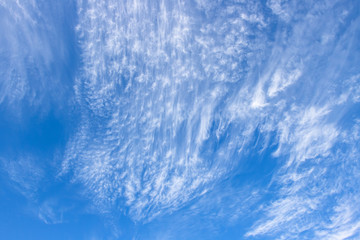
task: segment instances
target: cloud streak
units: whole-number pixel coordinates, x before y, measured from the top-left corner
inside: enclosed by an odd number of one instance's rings
[[[91,199],[101,212],[116,210],[125,213],[134,221],[148,222],[167,213],[171,213],[212,191],[219,182],[229,176],[243,163],[249,161],[254,137],[266,139],[259,153],[275,145],[271,160],[278,161],[269,186],[254,191],[260,194],[270,191],[272,198],[264,202],[259,217],[246,233],[246,237],[276,236],[280,239],[317,237],[339,239],[358,235],[358,213],[341,215],[359,196],[357,191],[350,193],[342,184],[352,188],[357,185],[350,181],[352,175],[358,180],[356,173],[349,170],[358,159],[357,120],[351,119],[349,126],[343,127],[341,123],[351,109],[355,109],[359,100],[359,72],[345,70],[356,68],[355,60],[350,57],[358,37],[359,18],[351,10],[357,3],[335,1],[313,2],[307,0],[301,11],[294,11],[298,7],[293,1],[269,1],[264,5],[256,2],[228,1],[224,3],[152,1],[103,1],[78,1],[79,22],[77,29],[82,51],[82,65],[75,84],[76,99],[82,118],[77,132],[68,143],[65,159],[62,166],[62,175],[71,172],[74,181],[82,183]],[[234,211],[238,220],[242,212]],[[244,200],[249,207],[252,201]],[[271,9],[272,15],[264,14]],[[274,142],[269,141],[275,135]],[[262,198],[257,195],[256,201]]]

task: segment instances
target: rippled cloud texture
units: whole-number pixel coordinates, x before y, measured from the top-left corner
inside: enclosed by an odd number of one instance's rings
[[[33,214],[46,224],[61,225],[83,214],[92,214],[107,226],[92,235],[79,235],[75,238],[145,239],[360,239],[360,161],[360,1],[293,1],[279,0],[257,1],[217,1],[83,0],[60,3],[39,1],[1,1],[0,5],[0,27],[4,33],[0,38],[0,94],[1,113],[7,120],[1,121],[1,127],[20,130],[10,130],[0,135],[4,143],[8,133],[16,138],[0,150],[1,175],[8,187],[20,193],[31,205]],[[16,152],[8,151],[16,144]]]

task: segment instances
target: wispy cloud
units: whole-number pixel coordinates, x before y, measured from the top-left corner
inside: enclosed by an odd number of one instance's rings
[[[9,180],[9,184],[20,193],[24,195],[24,197],[31,199],[35,199],[38,191],[40,182],[43,180],[45,173],[41,166],[37,163],[37,159],[32,156],[28,156],[24,155],[26,156],[21,156],[15,159],[10,159],[0,158],[1,162],[1,166]]]
[[[358,152],[354,150],[358,140],[351,142],[347,141],[351,132],[355,135],[357,125],[356,120],[346,127],[341,127],[341,120],[359,99],[358,72],[345,73],[341,66],[350,62],[349,58],[356,36],[358,18],[350,19],[341,12],[333,11],[336,1],[320,3],[307,1],[302,12],[297,12],[292,1],[268,1],[266,6],[254,2],[244,3],[229,2],[222,4],[197,1],[195,7],[186,2],[114,1],[78,1],[79,24],[76,28],[80,38],[83,65],[76,81],[75,91],[82,118],[78,131],[68,143],[62,174],[72,172],[74,181],[80,182],[86,187],[85,194],[89,196],[100,211],[120,210],[136,221],[147,222],[157,217],[174,211],[210,191],[219,181],[232,172],[253,148],[245,149],[256,135],[267,138],[261,151],[270,146],[277,146],[272,156],[277,159],[279,165],[266,191],[272,192],[272,198],[258,211],[263,213],[249,230],[247,236],[271,235],[280,239],[293,238],[304,233],[304,238],[315,236],[336,236],[327,227],[326,217],[318,212],[333,208],[335,213],[327,212],[336,225],[336,209],[341,209],[340,200],[332,202],[347,191],[339,185],[345,183],[356,186],[347,181],[356,173],[347,173]],[[352,215],[350,222],[336,228],[346,236],[357,235],[356,215]],[[267,6],[273,11],[269,17],[262,13]],[[234,203],[234,219],[241,215]],[[251,199],[239,198],[251,206]],[[268,140],[275,135],[274,142]],[[349,9],[350,3],[342,8]],[[356,198],[357,193],[348,197]],[[277,29],[270,35],[271,29]]]
[[[298,49],[303,52],[298,54],[302,60],[291,70],[287,70],[288,74],[296,76],[296,80],[307,79],[302,83],[290,82],[296,86],[302,86],[301,94],[296,93],[289,89],[281,88],[279,83],[290,78],[286,75],[282,75],[282,81],[275,79],[281,75],[278,70],[273,71],[272,77],[267,77],[270,81],[268,96],[279,98],[280,91],[286,91],[287,96],[292,93],[292,98],[286,98],[289,108],[281,112],[274,127],[278,136],[278,148],[272,155],[284,159],[284,164],[274,176],[269,188],[276,195],[263,211],[264,216],[259,219],[247,233],[246,237],[264,236],[271,236],[281,239],[297,238],[308,239],[344,239],[357,236],[359,231],[356,211],[345,212],[355,206],[350,202],[356,202],[359,197],[358,191],[352,192],[352,188],[357,184],[350,179],[358,181],[358,168],[353,165],[357,161],[359,152],[353,149],[359,144],[357,140],[349,140],[358,123],[354,119],[350,119],[351,127],[340,126],[346,112],[340,109],[353,108],[356,103],[353,86],[350,82],[357,78],[357,74],[347,79],[339,79],[339,71],[333,75],[321,74],[322,70],[312,71],[308,63],[317,62],[316,56],[309,52],[316,44],[305,45],[296,42],[286,44],[294,55]],[[307,21],[316,19],[320,21],[332,19],[332,4],[314,5],[314,9],[323,9],[324,14],[317,14],[310,10],[303,21],[298,22],[292,29],[303,30],[302,38],[299,32],[294,31],[294,39],[301,39],[305,42],[310,39],[306,32],[317,31],[316,24],[312,25]],[[334,40],[322,41],[319,49],[314,50],[326,55],[326,47],[332,46],[334,50],[347,48],[345,44],[350,44],[356,31],[351,24],[339,41]],[[282,1],[271,1],[270,4],[276,14],[280,14],[286,21],[290,21],[285,11],[280,5],[289,3]],[[319,74],[316,86],[324,86],[322,91],[312,90],[304,84],[311,82],[310,78],[313,73]],[[329,60],[327,68],[334,68],[339,61],[335,53]],[[350,52],[341,50],[337,55],[345,57],[340,61],[346,61]],[[324,28],[320,35],[332,30]],[[335,29],[340,29],[341,22],[338,22]],[[331,86],[336,86],[336,90],[332,90]],[[297,69],[300,64],[301,72]],[[268,102],[275,101],[269,98]],[[313,95],[309,96],[306,91]]]
[[[129,215],[136,220],[150,219],[165,212],[172,211],[207,190],[213,182],[219,179],[231,169],[231,157],[247,137],[228,137],[230,114],[221,111],[228,95],[235,95],[231,88],[232,84],[240,82],[246,70],[241,71],[241,59],[245,59],[244,53],[259,47],[249,41],[248,28],[264,28],[263,16],[254,10],[249,12],[243,5],[229,4],[219,14],[226,19],[207,16],[207,24],[201,15],[192,13],[187,2],[171,3],[166,1],[154,2],[111,1],[107,4],[93,1],[79,3],[79,21],[78,32],[81,37],[84,66],[76,85],[78,101],[83,111],[83,125],[88,127],[80,131],[69,144],[64,170],[73,165],[74,177],[88,186],[89,192],[102,209],[106,206],[114,206],[119,201],[129,208]],[[206,146],[207,144],[218,145],[211,153]],[[216,135],[212,135],[215,128]]]
[[[20,106],[26,106],[32,110],[46,112],[51,102],[56,103],[60,100],[64,100],[64,91],[69,77],[66,60],[68,60],[70,48],[67,49],[65,36],[63,36],[64,30],[67,26],[59,24],[56,18],[62,14],[60,6],[54,15],[49,3],[23,0],[14,1],[2,0],[0,6],[2,18],[0,24],[2,32],[0,39],[0,63],[2,67],[0,71],[1,82],[0,83],[0,104],[7,107],[15,115],[21,115],[22,111]]]
[[[58,206],[57,201],[53,199],[49,199],[45,201],[39,206],[38,215],[39,219],[43,221],[44,223],[49,224],[59,224],[63,222],[63,214],[65,211],[66,210],[61,208],[63,207]]]

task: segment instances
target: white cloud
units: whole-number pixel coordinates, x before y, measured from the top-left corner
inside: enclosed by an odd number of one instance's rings
[[[263,215],[248,232],[247,236],[279,234],[279,239],[291,236],[297,236],[306,230],[314,230],[316,221],[323,223],[323,219],[315,214],[324,209],[324,202],[343,189],[330,186],[343,180],[343,176],[335,177],[332,164],[339,163],[336,158],[337,144],[343,143],[344,130],[338,124],[343,113],[337,115],[336,110],[356,98],[356,89],[340,89],[342,97],[338,99],[338,93],[331,92],[329,85],[339,86],[334,78],[313,79],[313,67],[318,61],[318,55],[327,53],[324,46],[313,44],[313,36],[320,30],[312,23],[317,16],[324,23],[322,16],[313,15],[312,11],[325,11],[319,3],[290,29],[279,28],[274,34],[275,40],[271,42],[261,30],[269,26],[256,5],[252,6],[231,4],[223,11],[219,7],[218,17],[212,15],[212,11],[217,8],[216,3],[206,4],[198,0],[198,11],[204,11],[202,16],[191,13],[183,1],[169,6],[164,0],[159,6],[151,2],[111,1],[106,4],[94,1],[80,4],[78,33],[81,38],[83,66],[75,87],[83,118],[78,131],[68,144],[66,158],[63,164],[63,173],[73,172],[75,181],[81,182],[101,212],[114,208],[126,212],[135,221],[147,222],[163,214],[172,212],[212,189],[215,183],[231,172],[239,160],[238,155],[244,156],[257,147],[258,141],[247,150],[247,145],[254,136],[265,138],[260,151],[264,151],[268,146],[279,146],[273,155],[280,162],[279,170],[273,174],[271,185],[277,187],[272,200],[261,209]],[[272,1],[267,4],[286,21],[290,20],[289,3]],[[333,67],[329,66],[319,70],[319,76]],[[322,32],[328,33],[331,27],[327,24]],[[334,44],[332,39],[322,45]],[[273,141],[269,136],[277,135]],[[242,215],[234,210],[236,216]]]
[[[46,224],[59,224],[63,222],[63,211],[65,210],[60,208],[62,207],[59,207],[56,201],[52,199],[44,201],[39,207],[38,214],[39,219],[43,221]]]
[[[272,77],[271,84],[268,90],[268,95],[271,97],[277,96],[278,92],[282,91],[287,87],[294,83],[301,76],[301,72],[299,69],[295,69],[290,72],[288,72],[284,73],[283,70],[279,69],[278,70],[277,69]]]
[[[253,13],[238,5],[234,5],[233,11],[245,13],[241,17],[232,15],[224,25],[223,19],[208,19],[214,22],[204,23],[200,15],[194,15],[187,7],[185,2],[170,4],[163,2],[159,5],[152,2],[111,1],[105,4],[94,1],[80,4],[78,33],[81,37],[82,57],[84,65],[75,87],[79,104],[83,110],[83,122],[79,125],[84,125],[68,144],[66,158],[63,164],[63,173],[73,170],[75,179],[81,182],[88,188],[88,192],[101,209],[113,206],[117,201],[125,204],[134,220],[148,220],[158,215],[176,209],[202,193],[210,184],[223,176],[227,171],[226,162],[230,162],[232,154],[243,144],[235,139],[231,139],[214,152],[211,160],[204,157],[207,141],[217,141],[226,134],[230,114],[224,110],[224,115],[218,112],[221,107],[223,99],[232,90],[225,84],[240,81],[242,72],[232,70],[241,59],[246,59],[242,53],[250,48],[246,29],[248,25],[258,21],[263,28],[263,18],[253,7]],[[211,132],[213,128],[217,128],[217,135],[212,137]]]
[[[1,66],[0,73],[1,82],[0,87],[0,104],[9,108],[7,114],[12,114],[20,117],[23,111],[21,107],[33,110],[44,112],[48,110],[50,102],[57,103],[65,95],[64,87],[67,83],[66,74],[62,75],[62,70],[66,67],[66,62],[68,55],[68,49],[66,49],[66,40],[62,37],[63,31],[62,27],[54,19],[53,13],[46,8],[47,3],[41,3],[34,1],[26,1],[22,0],[14,1],[3,0],[0,4],[2,15],[0,25],[2,33],[0,37],[0,62]],[[67,91],[67,98],[70,99],[70,93]],[[61,15],[61,10],[55,13]]]

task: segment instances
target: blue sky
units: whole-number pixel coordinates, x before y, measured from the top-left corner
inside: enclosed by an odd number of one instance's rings
[[[360,161],[360,2],[353,0],[292,1],[286,0],[251,1],[244,0],[224,1],[216,0],[166,1],[70,0],[60,1],[0,0],[0,171],[0,234],[2,239],[360,239]]]

